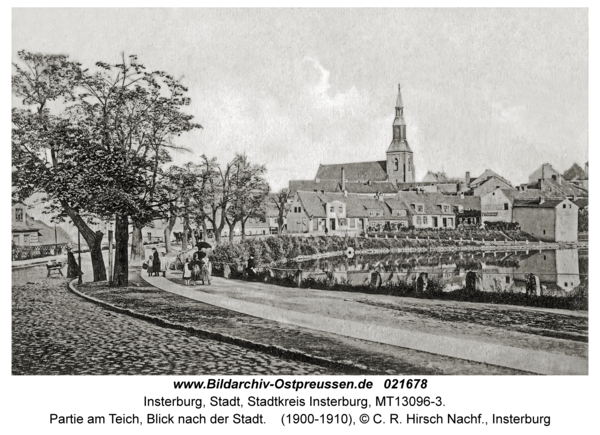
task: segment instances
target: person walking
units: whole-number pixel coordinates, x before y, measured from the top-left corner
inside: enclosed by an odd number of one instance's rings
[[[210,285],[211,283],[210,278],[209,259],[204,249],[201,249],[198,253],[198,259],[200,263],[202,278],[203,283],[206,285],[206,284]]]
[[[166,273],[169,268],[170,264],[168,257],[166,257],[166,252],[164,252],[161,261],[160,271],[162,272],[163,277],[167,278],[166,277]]]
[[[148,276],[153,276],[153,257],[151,256],[149,256],[147,262],[146,262],[148,274]]]
[[[254,258],[251,254],[248,260],[247,269],[248,276],[251,278],[255,278],[256,276],[256,266]]]
[[[159,254],[155,247],[154,249],[153,247],[153,255],[152,253],[153,259],[153,270],[154,276],[159,276],[159,275],[161,268],[161,264]]]
[[[70,246],[67,246],[67,266],[68,264],[67,273],[67,278],[77,278],[84,273],[82,273],[80,267],[77,262]]]
[[[189,258],[186,258],[185,263],[183,269],[183,277],[185,285],[188,286],[190,285],[190,280],[192,276],[192,271],[191,271]]]

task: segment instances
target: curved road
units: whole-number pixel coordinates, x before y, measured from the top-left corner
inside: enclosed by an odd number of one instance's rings
[[[121,314],[112,312],[78,297],[67,290],[67,278],[46,278],[45,265],[12,271],[12,373],[30,375],[85,375],[92,374],[113,375],[117,374],[130,375],[142,374],[157,375],[300,375],[332,373],[327,369],[304,363],[289,361],[232,345],[196,337],[186,332],[159,327],[147,322]]]

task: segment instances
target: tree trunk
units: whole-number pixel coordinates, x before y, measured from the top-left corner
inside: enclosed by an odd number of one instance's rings
[[[278,236],[280,236],[282,235],[282,231],[284,220],[284,219],[281,213],[278,217],[277,224],[278,222]]]
[[[166,253],[168,253],[172,252],[170,236],[173,228],[176,222],[177,217],[175,214],[171,214],[167,224],[164,229],[165,247]]]
[[[128,259],[128,241],[129,237],[128,232],[128,216],[119,214],[117,213],[115,227],[115,248],[114,271],[113,285],[119,287],[128,286],[128,270],[129,266]]]
[[[202,222],[203,237],[203,241],[207,242],[208,238],[208,233],[207,228],[206,219],[203,219]]]
[[[134,225],[132,233],[132,241],[131,254],[130,258],[132,263],[139,262],[143,262],[145,259],[145,248],[143,242],[142,227],[138,227]]]
[[[188,247],[188,232],[189,224],[188,226],[189,220],[189,215],[186,213],[184,216],[183,228],[182,241],[182,247],[181,251],[183,252],[187,251]]]
[[[102,253],[101,244],[103,236],[103,232],[97,231],[94,237],[94,242],[91,246],[89,242],[88,243],[92,264],[93,274],[93,278],[94,282],[101,281],[105,281],[107,278],[105,265]]]
[[[235,222],[232,224],[228,223],[229,231],[229,240],[232,244],[233,243],[234,237],[234,232]]]
[[[245,224],[246,222],[243,218],[241,221],[241,238],[243,242],[246,238],[245,229]]]
[[[187,229],[190,234],[191,234],[191,242],[193,248],[196,244],[197,243],[196,238],[194,234],[194,232],[189,223],[189,218],[187,224]]]
[[[89,247],[93,271],[93,282],[104,281],[107,279],[106,270],[102,254],[101,245],[103,233],[99,231],[93,232],[77,212],[66,203],[66,201],[61,201],[61,205],[81,234]]]

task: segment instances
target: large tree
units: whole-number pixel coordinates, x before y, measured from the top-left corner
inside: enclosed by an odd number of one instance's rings
[[[233,162],[233,169],[230,176],[231,180],[231,184],[230,205],[225,216],[230,229],[230,241],[233,241],[233,230],[238,222],[241,224],[241,234],[243,241],[245,238],[245,228],[246,224],[249,219],[265,220],[267,212],[266,200],[268,196],[270,188],[264,177],[266,173],[266,168],[264,165],[252,164],[245,155],[238,155]]]
[[[38,109],[38,118],[44,119],[44,124],[53,128],[30,128],[27,140],[15,141],[15,130],[24,127],[13,119],[13,156],[16,141],[20,149],[19,157],[29,156],[26,167],[39,163],[41,155],[27,153],[29,143],[44,143],[49,147],[53,165],[57,168],[62,158],[69,157],[61,167],[63,177],[49,178],[46,185],[37,187],[53,195],[60,201],[74,197],[77,206],[60,203],[78,227],[84,226],[75,219],[83,212],[102,217],[115,216],[115,285],[127,285],[129,224],[134,227],[134,235],[145,225],[167,213],[172,200],[160,187],[164,176],[162,166],[171,160],[169,150],[177,147],[172,143],[173,138],[200,126],[191,122],[192,116],[182,113],[182,106],[189,104],[189,99],[184,97],[187,89],[171,76],[161,71],[149,72],[132,55],[128,61],[113,65],[101,62],[96,63],[98,71],[94,73],[81,69],[80,65],[68,62],[66,58],[31,54],[22,52],[20,56],[27,69],[15,66],[17,73],[12,80],[16,95],[25,96],[23,104],[30,104],[45,87],[44,79],[62,83],[64,75],[69,79],[54,99],[63,98],[65,102],[58,116],[52,117],[42,104]],[[72,185],[60,188],[66,178],[78,175],[77,191]],[[93,163],[89,171],[82,174],[80,164],[88,161]],[[104,180],[112,189],[98,189],[97,180]],[[77,152],[71,152],[73,145],[69,135],[76,135]],[[23,119],[30,117],[17,110]],[[51,141],[46,137],[51,132]]]
[[[284,188],[276,195],[272,195],[271,198],[272,202],[274,203],[278,210],[277,225],[278,223],[278,235],[281,235],[288,210],[288,202],[290,198],[290,193],[289,189]]]

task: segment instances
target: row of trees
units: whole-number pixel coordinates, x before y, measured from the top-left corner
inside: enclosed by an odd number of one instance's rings
[[[12,91],[22,102],[12,110],[12,202],[22,202],[37,191],[46,195],[49,210],[59,221],[68,219],[77,227],[90,249],[94,281],[106,280],[106,270],[101,251],[103,232],[92,230],[92,224],[100,220],[115,220],[115,256],[114,285],[127,285],[129,227],[133,228],[131,259],[139,259],[143,255],[142,228],[157,219],[166,219],[165,239],[169,244],[170,233],[177,218],[183,219],[185,232],[191,231],[192,225],[206,229],[207,221],[213,226],[218,244],[225,225],[232,229],[239,222],[243,228],[249,218],[265,218],[269,187],[264,178],[266,167],[252,164],[245,155],[238,155],[224,167],[203,154],[199,163],[188,163],[180,167],[172,165],[172,150],[187,150],[175,144],[175,138],[200,127],[183,109],[191,103],[181,82],[163,71],[150,72],[132,56],[116,64],[97,62],[93,71],[63,55],[46,55],[21,51],[12,76]]]

